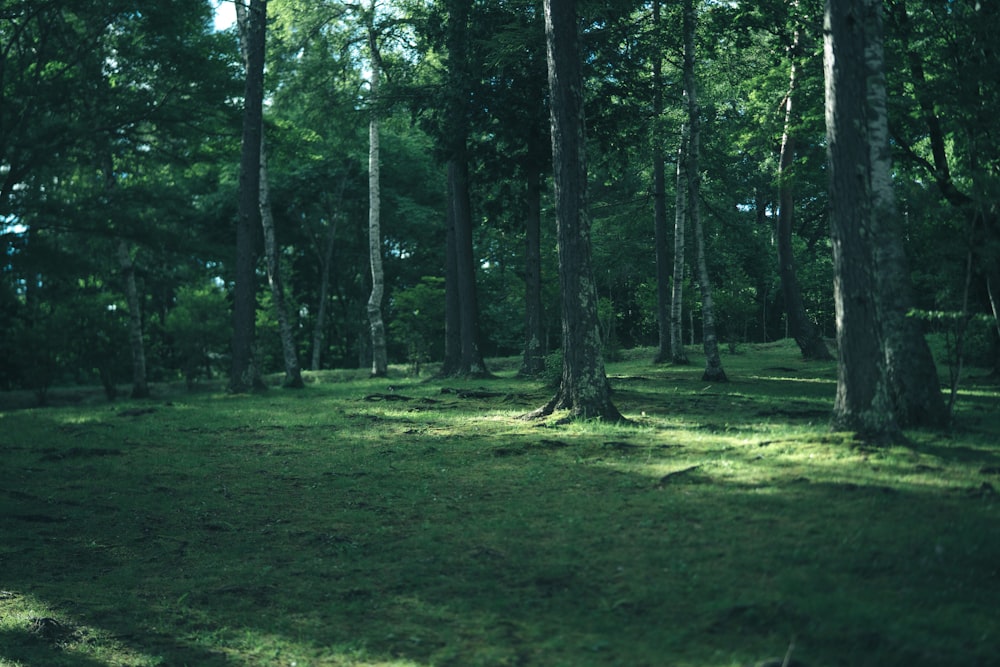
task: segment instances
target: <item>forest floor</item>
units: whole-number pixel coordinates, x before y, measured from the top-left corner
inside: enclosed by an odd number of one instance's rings
[[[551,397],[544,383],[515,379],[516,360],[494,361],[495,379],[483,380],[369,379],[359,372],[310,372],[308,388],[234,397],[213,389],[190,393],[158,386],[155,399],[110,403],[87,399],[59,407],[0,410],[0,666],[18,666],[465,666],[520,665],[728,667],[763,664],[814,667],[1000,665],[1000,498],[1000,387],[973,379],[964,381],[954,428],[946,432],[910,432],[905,442],[873,449],[827,428],[836,383],[833,364],[804,363],[787,341],[723,356],[729,384],[702,383],[700,366],[652,365],[652,350],[632,351],[608,366],[617,407],[632,421],[622,425],[519,418]]]

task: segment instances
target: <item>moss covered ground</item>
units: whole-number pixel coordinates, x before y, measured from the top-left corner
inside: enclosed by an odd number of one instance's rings
[[[231,396],[210,387],[194,393],[157,386],[154,399],[111,404],[67,392],[52,395],[58,407],[0,410],[0,666],[362,666],[587,665],[727,667],[772,663],[812,667],[1000,665],[1000,501],[1000,388],[971,372],[957,405],[956,424],[946,432],[911,432],[898,444],[873,449],[827,427],[836,382],[833,365],[802,362],[792,344],[781,342],[722,357],[731,383],[701,383],[701,368],[651,364],[652,350],[631,351],[608,367],[617,406],[631,421],[623,425],[519,418],[551,397],[545,384],[514,378],[517,360],[493,360],[496,379],[471,381],[412,378],[367,379],[361,372],[314,372],[305,391],[273,389],[255,396]]]

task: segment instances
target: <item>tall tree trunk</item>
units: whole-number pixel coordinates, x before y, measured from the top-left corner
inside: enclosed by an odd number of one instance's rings
[[[676,365],[689,365],[690,361],[686,354],[683,339],[683,290],[686,246],[685,233],[687,218],[686,208],[687,198],[687,180],[685,167],[687,148],[687,125],[681,125],[680,140],[677,154],[675,202],[674,247],[670,325],[672,363]]]
[[[316,319],[314,325],[312,340],[311,369],[315,371],[321,370],[322,353],[325,341],[325,330],[329,298],[329,286],[335,246],[336,230],[336,220],[331,218],[329,229],[320,254],[320,273],[319,290]]]
[[[259,204],[268,282],[271,293],[276,318],[279,325],[279,337],[281,342],[285,372],[283,386],[287,388],[304,388],[292,324],[288,311],[281,274],[278,247],[270,195],[266,143],[262,120],[260,147]],[[249,68],[250,28],[246,5],[238,0],[235,5],[240,42],[244,62]]]
[[[370,326],[372,349],[371,377],[385,377],[388,369],[386,333],[382,315],[382,304],[384,292],[384,273],[383,269],[380,224],[380,159],[378,101],[381,65],[374,27],[370,24],[368,37],[372,63],[371,90],[372,107],[370,111],[369,146],[369,254],[372,282],[372,287],[367,306],[367,312]],[[374,22],[375,0],[372,0],[371,13]]]
[[[685,0],[683,24],[684,40],[684,85],[688,109],[689,136],[686,165],[687,179],[687,211],[695,237],[700,288],[702,299],[703,346],[706,359],[706,366],[702,379],[706,381],[725,382],[727,377],[722,367],[715,324],[711,282],[707,267],[704,233],[700,212],[700,110],[698,105],[695,69],[695,42],[696,16],[693,0]]]
[[[135,274],[135,266],[128,243],[124,240],[119,240],[117,251],[124,282],[126,301],[129,313],[129,339],[133,372],[133,386],[131,392],[131,398],[147,398],[150,394],[147,379],[142,323],[142,312]]]
[[[789,84],[785,102],[785,119],[778,166],[779,196],[779,206],[777,226],[777,248],[779,271],[789,333],[796,341],[804,358],[808,360],[831,360],[832,356],[827,348],[817,327],[807,316],[797,276],[792,240],[794,213],[794,195],[792,185],[792,171],[795,153],[794,120],[794,99],[797,91],[798,63],[801,45],[800,29],[796,28],[790,52],[790,65]]]
[[[872,200],[872,219],[880,313],[884,335],[885,357],[892,403],[900,426],[943,426],[948,420],[948,410],[942,394],[937,370],[919,319],[907,316],[915,303],[909,266],[903,245],[900,221],[893,187],[883,43],[882,3],[871,0],[865,7],[864,26],[866,34],[864,57],[867,111],[866,115]]]
[[[543,372],[545,363],[543,340],[541,282],[541,244],[540,240],[541,220],[541,175],[534,164],[527,164],[525,178],[526,183],[525,196],[526,215],[525,252],[525,332],[523,358],[519,375],[531,377]]]
[[[654,246],[656,265],[658,341],[658,348],[653,363],[663,363],[671,358],[670,268],[669,263],[667,210],[666,205],[665,158],[658,128],[654,133],[652,152],[653,172],[654,232]],[[659,122],[663,114],[662,75],[662,57],[657,54],[654,58],[652,67],[653,79],[653,117]],[[653,21],[655,31],[660,29],[660,0],[653,0]]]
[[[469,126],[468,122],[469,90],[469,25],[472,0],[448,0],[449,16],[447,28],[448,55],[449,99],[447,136],[450,222],[454,240],[454,273],[449,269],[446,273],[446,298],[448,277],[453,275],[455,282],[452,297],[457,296],[460,354],[457,375],[480,377],[489,375],[480,347],[473,240],[473,226],[469,188],[468,145]]]
[[[619,421],[623,418],[612,402],[602,356],[597,304],[598,300],[591,260],[590,224],[586,212],[586,170],[582,83],[577,16],[575,0],[544,0],[551,118],[561,302],[563,366],[560,387],[555,397],[531,416],[541,416],[566,408],[573,417]]]
[[[293,329],[281,276],[280,261],[270,197],[267,163],[266,143],[262,131],[260,162],[260,185],[259,202],[268,280],[276,317],[278,321],[285,373],[282,385],[286,388],[304,388]]]
[[[461,347],[461,364],[459,374],[472,377],[480,377],[489,375],[481,353],[478,322],[478,306],[472,233],[473,228],[471,211],[467,160],[463,156],[448,163],[448,176],[453,185],[452,191],[453,197],[452,203],[455,219],[455,234],[458,281],[458,292],[460,303]]]
[[[866,43],[870,38],[867,17],[875,0],[827,0],[824,22],[824,53],[827,139],[830,177],[831,231],[833,246],[835,302],[837,315],[838,381],[832,424],[835,429],[853,431],[865,438],[878,441],[896,437],[900,428],[892,405],[884,353],[884,335],[879,309],[877,268],[873,245],[875,235],[871,156],[867,131]]]
[[[460,374],[462,358],[461,317],[461,304],[458,288],[458,274],[457,247],[455,237],[455,216],[452,202],[454,198],[453,191],[454,185],[449,177],[447,187],[446,238],[445,273],[445,343],[444,358],[440,372],[441,376],[448,377]]]
[[[260,185],[260,160],[262,141],[262,118],[264,55],[267,0],[250,0],[247,36],[247,57],[242,144],[239,183],[238,210],[236,225],[236,259],[233,316],[232,361],[229,385],[230,392],[239,393],[264,387],[254,357],[256,302],[256,280],[255,271],[256,259],[254,230],[262,226],[259,203]]]

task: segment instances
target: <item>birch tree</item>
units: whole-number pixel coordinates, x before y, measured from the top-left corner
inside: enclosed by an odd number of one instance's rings
[[[682,125],[680,135],[680,141],[677,152],[674,231],[673,271],[671,293],[670,334],[671,360],[674,365],[688,365],[690,361],[686,354],[683,343],[683,288],[685,264],[686,193],[687,189],[686,184],[687,180],[684,166],[687,147],[687,135],[686,126]]]
[[[695,235],[698,273],[702,303],[703,347],[707,364],[702,379],[708,381],[726,382],[727,377],[723,369],[719,352],[714,316],[711,282],[707,267],[704,233],[700,212],[700,164],[699,160],[700,144],[700,111],[698,103],[695,64],[695,46],[696,14],[693,0],[685,0],[683,24],[684,40],[684,85],[687,102],[689,131],[686,155],[687,216]]]
[[[376,377],[386,376],[388,367],[386,333],[382,313],[382,304],[384,292],[384,275],[382,259],[380,220],[380,163],[378,99],[382,65],[379,55],[375,24],[376,0],[372,0],[367,19],[367,39],[370,57],[371,74],[370,82],[369,159],[369,212],[368,243],[372,286],[367,306],[372,348],[371,376]]]

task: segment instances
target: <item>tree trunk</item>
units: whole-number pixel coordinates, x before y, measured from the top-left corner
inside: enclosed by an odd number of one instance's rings
[[[302,379],[292,324],[288,311],[283,284],[281,277],[279,256],[270,197],[266,142],[264,135],[262,118],[260,153],[259,201],[268,283],[271,292],[275,315],[279,325],[279,335],[282,349],[285,372],[283,386],[287,388],[304,388],[304,383]],[[242,2],[236,2],[235,7],[242,54],[245,64],[249,64],[250,27],[246,7]]]
[[[474,255],[472,232],[473,227],[470,202],[467,158],[463,151],[448,163],[448,175],[452,197],[451,203],[454,219],[457,280],[457,289],[460,305],[459,313],[460,323],[461,359],[458,374],[471,377],[481,377],[489,375],[480,348]]]
[[[868,23],[865,19],[874,0],[827,0],[824,22],[824,60],[826,87],[826,121],[830,177],[831,229],[833,248],[835,301],[837,316],[838,380],[833,419],[834,429],[853,431],[864,438],[877,442],[898,436],[899,425],[892,407],[884,354],[883,330],[879,310],[877,266],[873,246],[875,236],[870,147],[867,132],[866,48]]]
[[[448,264],[446,268],[446,302],[448,309],[446,326],[458,327],[456,331],[447,330],[445,363],[441,373],[475,377],[489,376],[480,348],[473,239],[473,226],[469,187],[468,153],[470,80],[469,67],[469,25],[472,0],[448,0],[449,14],[447,32],[449,89],[446,147],[448,158],[449,230]],[[459,345],[459,352],[448,348],[448,342]]]
[[[696,18],[693,0],[685,0],[683,25],[684,31],[684,85],[688,109],[689,136],[686,165],[687,181],[687,211],[695,236],[700,289],[702,297],[703,348],[706,356],[706,366],[702,379],[706,381],[725,382],[727,377],[722,367],[715,324],[711,282],[707,268],[704,234],[700,212],[700,110],[698,105],[695,72],[695,40]]]
[[[652,155],[653,169],[654,234],[654,246],[656,265],[658,341],[658,348],[653,363],[663,363],[671,358],[670,268],[669,263],[667,209],[666,211],[665,160],[663,148],[658,129],[654,131]],[[663,115],[662,74],[662,58],[656,54],[653,61],[653,118],[659,121]],[[653,19],[654,29],[659,30],[660,24],[660,0],[653,0]]]
[[[915,302],[908,263],[903,245],[900,221],[893,188],[884,61],[881,2],[870,1],[865,5],[864,26],[866,36],[864,58],[867,112],[865,116],[867,126],[872,202],[872,219],[880,316],[882,320],[884,351],[892,403],[900,426],[942,426],[948,422],[948,410],[941,391],[937,370],[919,319],[907,316]]]
[[[265,141],[262,132],[260,162],[260,192],[259,197],[268,282],[271,292],[276,317],[278,321],[285,373],[282,385],[286,388],[300,388],[304,387],[291,318],[289,314],[281,275],[278,245],[276,240],[275,227],[270,197]]]
[[[525,198],[526,196],[525,271],[525,333],[523,357],[519,375],[530,377],[536,376],[542,372],[545,364],[543,340],[541,282],[541,246],[540,239],[541,217],[541,175],[533,165],[527,165]]]
[[[806,313],[798,280],[792,242],[794,214],[794,200],[792,184],[792,171],[795,153],[795,147],[793,105],[797,87],[797,70],[801,38],[799,29],[795,29],[790,55],[791,60],[788,91],[785,100],[785,119],[778,166],[779,196],[779,208],[777,226],[777,246],[779,273],[786,312],[789,333],[796,341],[805,360],[831,360],[832,356],[826,346],[818,329],[808,317]]]
[[[449,177],[448,184],[446,223],[445,291],[445,352],[440,374],[446,378],[460,373],[462,354],[461,321],[461,305],[458,289],[458,276],[457,247],[455,237],[455,221],[454,208],[451,203],[454,197],[452,193],[454,185]]]
[[[380,81],[380,59],[378,55],[375,32],[373,26],[369,26],[369,47],[372,61],[371,92],[372,107],[370,111],[369,145],[369,254],[372,282],[372,288],[367,305],[367,312],[370,326],[372,349],[371,377],[383,377],[387,375],[388,368],[386,334],[382,314],[382,304],[384,292],[384,275],[382,261],[380,222],[380,167],[379,124],[378,111],[376,107]],[[374,21],[374,0],[372,0],[372,21]]]
[[[569,410],[572,417],[619,421],[623,418],[611,400],[601,349],[596,290],[591,261],[590,225],[586,213],[586,172],[582,81],[575,0],[544,0],[551,118],[561,302],[563,365],[561,383],[555,398],[530,416],[543,416],[562,409]]]
[[[687,180],[684,168],[687,150],[687,134],[686,125],[681,125],[680,142],[677,153],[674,236],[674,247],[670,328],[672,363],[676,365],[689,365],[690,361],[686,354],[683,339],[683,290],[685,259],[685,240],[687,189]]]
[[[243,132],[239,181],[238,212],[236,226],[236,256],[233,316],[232,361],[229,386],[231,392],[240,393],[264,387],[254,360],[256,293],[255,265],[256,261],[254,230],[262,226],[259,203],[262,132],[262,118],[264,55],[266,20],[266,0],[250,0],[247,36],[247,62],[244,104]]]
[[[316,371],[321,369],[322,352],[325,340],[325,329],[329,298],[329,285],[335,246],[336,220],[331,218],[330,225],[320,256],[320,273],[319,292],[316,319],[313,332],[312,341],[311,370]]]
[[[142,323],[142,312],[135,274],[135,267],[131,252],[126,241],[120,240],[118,244],[118,256],[124,282],[126,301],[129,313],[129,340],[132,359],[133,375],[133,386],[131,392],[131,398],[147,398],[150,394],[147,379]]]

